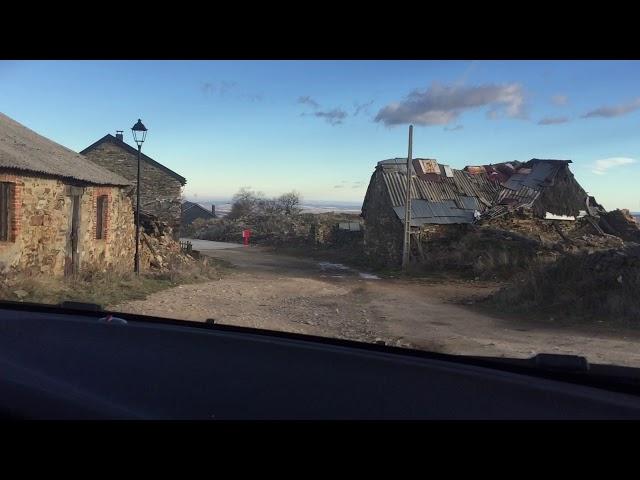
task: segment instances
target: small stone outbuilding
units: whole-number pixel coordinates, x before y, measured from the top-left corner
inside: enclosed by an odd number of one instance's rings
[[[215,209],[214,204],[211,211],[196,202],[184,201],[182,205],[182,209],[181,224],[183,229],[192,224],[196,219],[207,220],[216,218]]]
[[[38,275],[68,275],[88,269],[129,271],[133,268],[135,233],[131,181],[95,164],[79,154],[36,133],[0,112],[0,273],[22,272]]]
[[[186,183],[186,179],[180,175],[146,155],[143,150],[141,157],[141,211],[153,215],[170,226],[176,239],[179,234],[181,221],[182,188]],[[119,130],[115,136],[108,134],[103,137],[80,152],[83,155],[93,162],[129,180],[135,185],[137,178],[137,166],[138,150],[124,141],[123,133]]]

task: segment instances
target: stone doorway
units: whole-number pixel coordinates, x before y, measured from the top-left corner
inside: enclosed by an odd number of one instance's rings
[[[65,266],[64,270],[65,276],[70,276],[79,272],[79,258],[80,254],[79,249],[79,236],[80,214],[80,201],[82,189],[72,187],[69,192],[69,196],[71,200],[71,213],[69,233],[66,245]]]

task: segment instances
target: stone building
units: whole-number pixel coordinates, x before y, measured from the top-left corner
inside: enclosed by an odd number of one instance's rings
[[[182,228],[190,225],[197,219],[207,220],[211,219],[216,218],[215,209],[215,205],[212,205],[212,210],[210,211],[201,205],[197,203],[188,201],[184,201],[182,205],[182,211],[181,222]]]
[[[91,269],[123,271],[132,270],[134,254],[134,222],[131,181],[88,161],[82,156],[36,133],[8,117],[0,113],[0,271],[5,274],[11,272],[22,272],[38,275],[44,274],[56,276]]]
[[[177,238],[180,230],[181,216],[181,202],[182,188],[186,183],[186,179],[143,153],[141,157],[141,211],[152,214],[162,221],[167,222]],[[138,150],[124,142],[122,131],[118,131],[115,136],[108,134],[80,152],[93,162],[129,180],[135,185],[137,177],[137,162]]]
[[[570,160],[547,160],[533,159],[527,162],[513,162],[490,165],[466,167],[462,170],[453,169],[434,160],[417,158],[412,161],[411,210],[411,232],[416,234],[437,236],[459,227],[500,217],[516,210],[526,209],[539,219],[575,220],[579,216],[591,214],[592,204],[588,195],[577,182],[569,169]],[[371,178],[362,208],[362,215],[365,221],[364,243],[366,253],[388,267],[399,265],[402,256],[406,189],[406,157],[379,161]]]

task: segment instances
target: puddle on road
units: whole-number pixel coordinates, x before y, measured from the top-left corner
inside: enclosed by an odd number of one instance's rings
[[[380,278],[378,276],[371,274],[357,271],[353,269],[342,264],[329,262],[317,262],[322,272],[329,272],[332,270],[337,270],[343,272],[353,272],[353,274],[357,274],[361,278],[371,280],[377,280]],[[345,275],[331,275],[332,277],[343,278]]]
[[[326,270],[332,270],[330,269],[339,270],[352,270],[349,268],[342,264],[327,262],[319,262],[318,264],[323,271]]]
[[[367,279],[373,279],[377,280],[381,278],[376,275],[367,273],[365,273],[359,272],[359,276],[362,278]]]

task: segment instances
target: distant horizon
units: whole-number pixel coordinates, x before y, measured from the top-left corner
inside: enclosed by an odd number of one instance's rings
[[[300,206],[315,207],[341,207],[346,210],[348,206],[354,208],[348,210],[361,210],[362,202],[354,202],[335,200],[337,201],[325,200],[315,200],[311,199],[307,200],[303,198]],[[183,198],[188,201],[199,204],[203,206],[213,204],[217,206],[217,204],[232,204],[232,198],[226,197],[210,197],[202,198],[185,195]],[[640,211],[635,211],[628,209],[632,216],[640,217]]]
[[[301,204],[306,204],[318,206],[326,205],[329,206],[333,205],[340,206],[350,206],[361,207],[363,202],[359,201],[329,200],[305,199],[303,196]],[[232,203],[232,197],[204,197],[189,195],[184,195],[184,199],[191,202],[203,204],[220,203]]]

